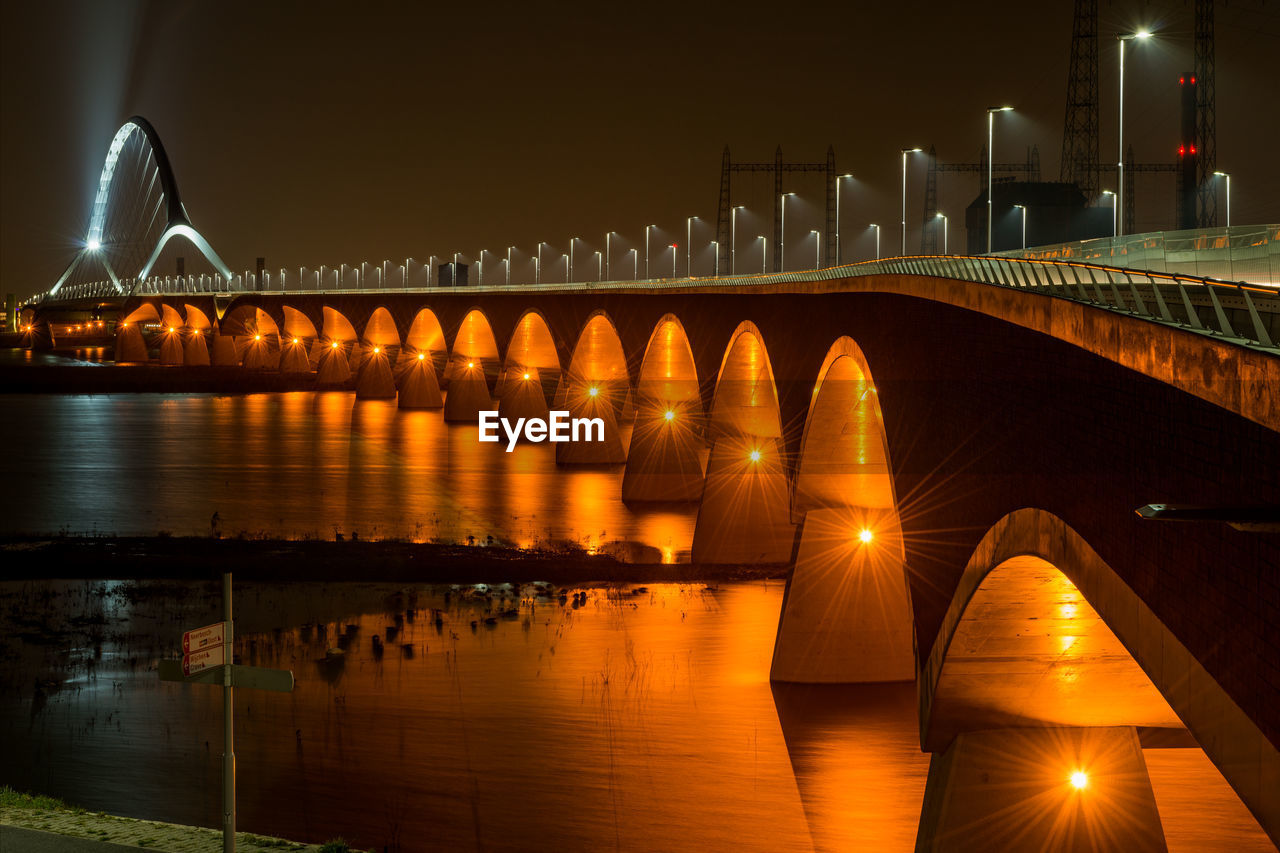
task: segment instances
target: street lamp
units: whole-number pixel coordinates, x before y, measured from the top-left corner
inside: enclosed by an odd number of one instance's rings
[[[1222,171],[1215,171],[1213,176],[1225,178],[1226,200],[1226,227],[1230,227],[1231,216],[1230,212],[1231,208],[1230,179],[1230,174]]]
[[[569,253],[562,253],[562,259],[565,263],[565,283],[568,284],[570,280],[570,267],[571,263]]]
[[[731,275],[736,273],[736,215],[738,210],[746,208],[742,205],[738,205],[731,209]]]
[[[815,237],[815,270],[820,269],[821,257],[821,236],[819,231],[815,229],[811,229],[810,234]]]
[[[902,163],[902,187],[901,196],[902,200],[901,209],[901,256],[906,256],[906,201],[907,179],[907,159],[909,154],[922,152],[922,148],[905,148],[901,149]]]
[[[1117,215],[1117,201],[1116,194],[1110,190],[1103,190],[1101,194],[1104,196],[1111,196],[1111,205],[1113,209],[1113,239],[1117,234],[1117,224],[1118,220]]]
[[[1027,212],[1026,206],[1021,204],[1015,204],[1014,208],[1021,211],[1021,223],[1022,249],[1026,250],[1026,234]]]
[[[781,200],[781,225],[780,244],[778,261],[779,267],[779,272],[785,272],[785,220],[786,202],[787,198],[795,196],[795,192],[782,193]]]
[[[535,268],[535,284],[540,283],[540,273],[542,249],[545,241],[539,241],[536,247]]]
[[[943,254],[945,255],[949,254],[948,249],[948,231],[949,221],[947,216],[941,212],[937,212],[936,217],[937,218],[942,220],[943,228],[944,245],[943,246]]]
[[[1124,199],[1124,145],[1123,141],[1124,131],[1124,68],[1125,46],[1127,41],[1136,39],[1141,41],[1151,38],[1151,33],[1145,30],[1141,30],[1133,33],[1118,34],[1117,39],[1119,43],[1119,97],[1118,146],[1119,150],[1117,180],[1117,198],[1114,205],[1122,208]],[[1119,234],[1118,223],[1113,230],[1118,237]]]
[[[998,112],[1012,111],[1012,106],[987,107],[988,125],[988,140],[987,151],[988,157],[987,214],[987,254],[992,253],[992,237],[993,201],[992,197],[993,185],[993,153],[994,131],[994,115]]]
[[[695,216],[687,217],[686,240],[686,270],[687,276],[692,277],[691,258],[691,223],[700,217]]]
[[[718,260],[719,242],[714,239],[711,243],[714,253],[713,258],[714,270],[713,274],[715,278],[719,276]]]
[[[513,246],[509,246],[506,251],[506,285],[511,285],[511,254],[515,247]]]
[[[852,173],[838,176],[836,186],[836,231],[835,235],[836,249],[836,265],[842,264],[841,249],[840,218],[841,196],[842,181],[846,179],[853,179]]]
[[[761,271],[763,275],[767,272],[767,251],[768,243],[764,235],[759,235],[756,239],[762,242],[762,266]]]
[[[876,259],[879,260],[881,256],[881,226],[872,222],[869,226],[875,230]]]
[[[674,243],[669,246],[672,252],[672,278],[677,277],[677,267],[678,245]]]
[[[574,255],[574,248],[576,243],[580,238],[574,237],[570,239],[569,246],[569,252],[567,256],[568,260],[568,264],[566,274],[567,276],[566,281],[567,283],[572,275]]]
[[[611,236],[617,232],[611,231],[606,233],[605,266],[605,271],[606,277],[611,277],[610,266],[611,259],[610,244]]]
[[[597,280],[603,281],[603,256],[601,251],[597,250],[594,254],[597,261]]]
[[[638,281],[638,249],[633,248],[629,251],[633,258],[633,279]]]
[[[476,257],[478,280],[478,284],[483,284],[483,267],[484,255],[487,250],[481,249]]]
[[[646,225],[645,230],[646,268],[646,279],[650,278],[650,231],[658,226],[654,225]]]

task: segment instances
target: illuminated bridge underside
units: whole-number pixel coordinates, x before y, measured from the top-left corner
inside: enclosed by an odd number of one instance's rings
[[[912,645],[920,649],[923,743],[938,755],[982,732],[1017,726],[1113,729],[1147,740],[1194,736],[1272,836],[1280,837],[1276,756],[1280,716],[1275,690],[1238,662],[1274,659],[1276,639],[1271,616],[1280,592],[1258,581],[1278,571],[1276,538],[1216,524],[1163,524],[1138,520],[1134,508],[1152,502],[1280,505],[1279,359],[1231,342],[1048,296],[946,279],[902,275],[750,286],[628,289],[239,295],[228,303],[192,296],[134,298],[128,308],[162,303],[189,317],[188,303],[216,322],[238,345],[272,327],[319,330],[317,342],[357,368],[375,342],[414,355],[410,332],[426,328],[422,364],[448,360],[438,378],[448,400],[469,387],[468,409],[515,394],[510,368],[537,359],[529,375],[564,369],[555,384],[529,393],[577,406],[593,385],[615,428],[663,415],[653,402],[684,405],[693,424],[676,442],[623,445],[628,466],[703,477],[693,557],[710,562],[794,561],[775,654],[774,677],[802,681],[895,680],[912,678]],[[1000,519],[1035,506],[1060,523],[1017,533]],[[1005,592],[1031,588],[1051,591],[1038,614],[1000,603]],[[669,451],[687,442],[706,456],[706,471]],[[972,597],[976,610],[1000,616],[986,627],[961,619]],[[1037,642],[1004,652],[1032,624],[1043,631]],[[1045,562],[1005,565],[981,590],[979,581],[1007,560],[1028,555]],[[655,370],[686,387],[648,391]],[[1107,583],[1097,583],[1077,539],[1106,571]],[[1109,711],[1071,700],[1085,686]],[[268,333],[266,363],[285,351]],[[976,580],[964,566],[983,564]]]

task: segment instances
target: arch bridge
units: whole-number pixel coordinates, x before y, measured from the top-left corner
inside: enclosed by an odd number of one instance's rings
[[[702,564],[784,564],[791,567],[771,672],[776,681],[819,683],[916,681],[922,748],[933,754],[918,838],[919,849],[999,849],[1029,842],[1052,849],[1163,849],[1164,842],[1142,755],[1143,745],[1202,747],[1274,841],[1280,837],[1280,487],[1280,352],[1276,348],[1275,290],[1070,261],[950,257],[912,258],[774,276],[532,287],[216,292],[157,288],[118,299],[116,360],[296,374],[319,387],[353,387],[357,398],[396,397],[402,407],[440,407],[448,420],[471,421],[492,407],[511,418],[543,416],[552,408],[604,420],[606,441],[557,446],[560,465],[622,465],[621,499],[628,502],[685,501],[699,504],[691,559]],[[34,339],[43,320],[37,303],[28,321]]]

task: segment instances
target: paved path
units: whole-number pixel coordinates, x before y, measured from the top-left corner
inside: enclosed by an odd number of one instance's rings
[[[156,848],[142,848],[92,840],[0,824],[0,853],[126,853],[136,853],[143,849],[155,850]]]

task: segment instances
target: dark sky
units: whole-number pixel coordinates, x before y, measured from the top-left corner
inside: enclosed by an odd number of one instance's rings
[[[1019,160],[1037,143],[1046,180],[1058,178],[1071,22],[1070,2],[921,3],[565,5],[206,2],[4,2],[0,265],[4,290],[26,294],[49,286],[84,238],[94,186],[113,131],[134,112],[149,118],[165,143],[192,220],[235,270],[248,269],[259,254],[274,268],[493,251],[551,241],[557,258],[573,235],[585,238],[580,257],[588,257],[611,228],[624,235],[614,252],[642,242],[644,224],[656,223],[683,245],[685,216],[695,215],[695,271],[709,271],[722,147],[728,142],[737,160],[768,160],[779,143],[788,160],[820,160],[831,142],[841,171],[855,174],[841,202],[846,261],[874,251],[866,222],[884,222],[885,250],[898,244],[899,148],[936,144],[941,161],[975,161],[985,137],[985,106],[1010,102],[1018,111],[998,118],[996,159]],[[1218,167],[1233,173],[1233,223],[1280,221],[1276,55],[1280,52],[1280,5],[1272,0],[1233,0],[1217,4]],[[1102,160],[1115,160],[1116,32],[1150,24],[1162,34],[1128,54],[1126,132],[1141,161],[1173,161],[1177,143],[1176,77],[1192,65],[1191,2],[1102,1]],[[789,258],[814,248],[803,236],[821,224],[821,182],[796,178],[799,201],[788,210]],[[1171,227],[1174,185],[1167,177],[1139,185],[1138,230]],[[939,206],[952,216],[952,248],[963,244],[963,209],[977,194],[976,176],[942,176]],[[739,245],[769,228],[770,186],[761,178],[734,187],[751,211],[740,220]],[[925,161],[916,157],[910,176],[908,248],[918,251]]]

